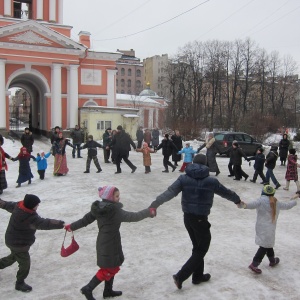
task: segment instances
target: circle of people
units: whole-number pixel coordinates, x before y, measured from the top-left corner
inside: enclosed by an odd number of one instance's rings
[[[295,149],[290,149],[286,133],[279,144],[280,155],[277,151],[277,146],[273,146],[265,159],[262,148],[257,149],[256,155],[249,158],[244,154],[237,141],[233,141],[232,146],[228,151],[230,158],[228,167],[230,174],[236,180],[250,177],[242,171],[241,166],[242,156],[248,161],[255,160],[252,183],[256,182],[258,175],[261,177],[263,186],[260,197],[255,201],[246,203],[233,191],[221,184],[217,178],[220,172],[215,157],[219,151],[212,134],[199,149],[193,150],[187,142],[186,147],[181,150],[176,149],[177,156],[184,153],[186,158],[180,171],[186,173],[181,175],[145,209],[138,212],[131,212],[123,210],[123,205],[120,201],[120,190],[114,186],[99,187],[98,191],[101,201],[96,201],[92,203],[90,211],[80,219],[70,224],[65,224],[63,220],[46,219],[39,216],[36,212],[41,201],[37,195],[26,194],[23,200],[18,202],[11,202],[0,199],[0,208],[5,210],[11,214],[5,237],[5,242],[11,253],[7,256],[0,259],[0,270],[18,262],[19,268],[16,277],[15,290],[23,292],[30,292],[33,288],[25,282],[30,270],[30,259],[29,250],[35,241],[35,232],[40,229],[44,230],[61,229],[72,232],[97,221],[99,230],[97,240],[97,263],[99,269],[89,282],[79,290],[87,300],[95,299],[92,292],[100,283],[104,282],[103,298],[122,296],[122,291],[113,290],[114,277],[119,272],[124,260],[121,241],[120,228],[122,222],[137,222],[149,217],[155,217],[159,206],[171,200],[181,193],[181,202],[184,215],[184,224],[190,237],[193,247],[191,256],[178,272],[172,276],[174,283],[178,289],[182,289],[183,282],[192,277],[192,283],[196,285],[209,281],[212,276],[208,273],[204,273],[204,257],[209,249],[211,238],[209,216],[215,194],[232,202],[242,209],[256,209],[257,213],[255,242],[259,247],[248,268],[257,275],[263,273],[259,266],[266,254],[269,261],[269,267],[275,267],[280,261],[274,251],[276,223],[280,210],[290,209],[296,205],[300,194],[297,169],[297,157]],[[130,136],[123,130],[122,126],[118,126],[115,135],[111,134],[110,129],[105,130],[108,138],[105,142],[106,146],[96,143],[90,135],[87,143],[82,146],[80,141],[77,143],[73,132],[73,144],[64,138],[60,130],[55,131],[52,143],[52,150],[47,153],[41,153],[35,158],[31,155],[33,140],[31,133],[26,127],[25,135],[21,140],[23,146],[18,156],[14,159],[2,149],[4,139],[0,134],[0,154],[1,158],[0,189],[1,195],[7,187],[5,175],[7,164],[5,158],[20,162],[18,188],[25,178],[30,185],[32,176],[24,173],[23,169],[30,168],[29,163],[30,158],[40,161],[46,160],[52,153],[55,157],[54,175],[60,176],[67,173],[65,154],[66,144],[73,148],[72,154],[75,159],[76,148],[79,159],[81,149],[89,148],[86,173],[88,173],[92,158],[97,168],[97,152],[92,152],[98,147],[104,150],[105,163],[109,163],[109,152],[111,148],[117,167],[117,173],[121,173],[120,164],[122,158],[131,169],[133,174],[136,168],[128,159],[129,148],[124,149],[125,142],[135,148]],[[275,196],[276,191],[280,186],[273,173],[278,156],[282,166],[287,165],[285,190],[289,191],[289,184],[291,180],[296,181],[297,191],[288,202],[279,202]],[[165,134],[164,139],[152,149],[146,141],[137,148],[143,155],[163,149],[165,172],[170,165],[175,171],[176,167],[166,159],[172,155],[163,147],[167,144],[175,145],[174,140]],[[206,154],[196,154],[206,146]],[[145,173],[150,172],[149,165],[145,165]],[[265,164],[267,171],[266,176],[262,173]],[[216,172],[216,177],[210,176],[209,172]],[[44,178],[44,172],[40,172],[40,179]],[[270,185],[270,178],[276,187]],[[178,131],[174,133],[181,138]],[[102,172],[99,164],[98,171]]]

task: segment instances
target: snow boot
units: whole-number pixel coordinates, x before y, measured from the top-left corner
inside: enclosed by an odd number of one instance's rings
[[[193,275],[192,279],[192,283],[196,285],[196,284],[200,284],[202,282],[206,282],[210,280],[211,276],[208,272],[207,274],[204,274],[200,277],[195,276]]]
[[[95,275],[91,280],[86,286],[82,287],[80,291],[85,296],[87,300],[96,300],[93,296],[92,292],[101,282]]]
[[[28,285],[23,281],[18,282],[18,280],[15,285],[15,289],[19,291],[26,292],[30,292],[32,289],[32,287]]]
[[[287,191],[289,190],[290,181],[286,181],[286,187],[282,188]]]
[[[249,269],[250,269],[254,272],[258,274],[261,274],[262,272],[262,270],[258,268],[258,267],[260,263],[254,261],[249,265]]]
[[[122,295],[122,291],[113,291],[113,285],[114,277],[112,277],[109,281],[105,281],[105,287],[103,293],[103,298],[116,297],[117,297]]]
[[[173,278],[174,282],[178,289],[182,289],[182,282],[180,281],[178,276],[177,275],[173,275]]]
[[[269,266],[272,267],[276,266],[280,261],[281,260],[277,257],[269,257],[269,262],[270,260]]]

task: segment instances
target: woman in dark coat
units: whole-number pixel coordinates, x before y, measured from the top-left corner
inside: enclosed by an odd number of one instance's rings
[[[30,153],[33,151],[33,145],[34,141],[33,136],[29,129],[29,128],[26,127],[25,130],[24,134],[21,137],[21,143],[24,148],[25,146],[29,154]]]
[[[183,148],[183,144],[182,137],[180,135],[179,130],[175,130],[175,134],[171,136],[171,139],[172,141],[176,147],[176,148],[173,149],[172,156],[172,161],[173,161],[175,166],[178,166],[178,162],[182,160],[181,154],[178,154],[178,150],[179,151]]]
[[[15,187],[18,188],[22,185],[20,184],[28,181],[28,184],[31,184],[31,178],[33,178],[33,174],[32,174],[29,162],[31,157],[35,162],[35,157],[28,153],[26,147],[22,147],[21,149],[20,147],[20,152],[17,157],[12,159],[14,161],[20,160],[19,161],[19,175],[17,181],[18,185]]]
[[[209,171],[212,172],[216,172],[216,175],[217,177],[220,172],[217,162],[216,161],[216,155],[217,153],[221,153],[221,151],[215,141],[214,135],[212,133],[208,135],[208,139],[207,140],[202,146],[198,148],[197,153],[199,153],[201,149],[203,149],[205,146],[207,149],[206,153],[207,159],[207,166],[209,167]]]
[[[156,128],[152,130],[152,147],[155,149],[159,144],[159,138],[160,134],[158,128]]]
[[[169,135],[165,133],[165,137],[156,149],[156,151],[157,151],[162,148],[163,160],[163,164],[165,168],[165,170],[161,172],[169,173],[168,166],[172,167],[172,172],[174,172],[176,168],[176,166],[172,164],[169,160],[175,148],[177,152],[179,151],[172,141],[169,139]]]
[[[102,198],[102,201],[96,201],[92,204],[91,209],[83,218],[71,224],[65,226],[65,229],[69,231],[74,231],[90,224],[97,220],[99,232],[98,233],[96,246],[97,258],[97,264],[100,268],[99,270],[89,283],[81,289],[82,294],[84,294],[87,299],[93,299],[92,291],[103,281],[105,281],[105,286],[103,294],[103,298],[114,297],[122,295],[122,291],[112,291],[115,273],[116,275],[124,261],[124,256],[121,243],[120,228],[122,222],[137,222],[149,217],[155,217],[155,209],[149,208],[136,212],[129,212],[122,209],[123,205],[119,202],[120,198],[119,190],[113,186],[105,186],[98,189],[100,198]]]
[[[279,143],[279,155],[281,163],[281,166],[285,166],[287,157],[288,155],[288,151],[290,144],[290,140],[289,142],[288,137],[286,133],[284,134],[282,139]]]

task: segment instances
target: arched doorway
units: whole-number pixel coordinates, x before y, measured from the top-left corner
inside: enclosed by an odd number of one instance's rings
[[[17,118],[11,115],[16,112],[20,115],[20,111],[23,117],[23,121],[26,125],[26,119],[29,128],[32,132],[40,134],[46,135],[50,128],[48,128],[48,118],[49,118],[47,110],[47,95],[50,95],[50,89],[48,83],[46,79],[42,74],[35,70],[28,71],[23,69],[15,72],[11,75],[7,83],[7,89],[15,90],[19,91],[22,95],[22,99],[15,103],[16,98],[10,96],[9,105],[10,118]],[[13,105],[18,106],[17,110]],[[28,114],[27,119],[26,114]]]

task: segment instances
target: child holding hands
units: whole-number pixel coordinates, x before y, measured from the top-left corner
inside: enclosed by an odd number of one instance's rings
[[[276,266],[280,261],[279,257],[275,257],[274,249],[275,239],[276,226],[278,217],[280,210],[287,210],[297,205],[297,203],[294,199],[288,202],[279,202],[274,196],[276,190],[270,185],[265,185],[262,191],[261,196],[258,200],[248,203],[244,203],[238,204],[239,208],[252,209],[257,209],[256,231],[256,235],[255,242],[259,247],[259,248],[253,259],[253,260],[249,267],[252,271],[258,274],[262,274],[262,270],[258,268],[263,259],[266,254],[269,260],[269,266],[272,267]],[[298,194],[291,199],[299,198]]]
[[[197,151],[193,149],[190,145],[190,143],[186,143],[186,147],[179,151],[178,152],[177,154],[181,154],[184,153],[184,160],[182,165],[179,171],[182,172],[185,170],[188,164],[192,163],[193,158],[195,153],[197,153]]]
[[[289,153],[288,158],[287,168],[285,177],[286,181],[286,185],[283,189],[288,191],[289,189],[290,181],[292,180],[296,183],[297,189],[298,192],[300,189],[300,185],[298,179],[298,172],[297,168],[300,167],[300,166],[297,162],[297,158],[296,151],[295,149],[289,149]]]
[[[94,298],[92,292],[102,281],[105,281],[105,285],[103,294],[103,298],[114,297],[122,295],[122,291],[113,291],[113,285],[114,277],[119,271],[121,266],[124,261],[124,256],[121,243],[120,228],[122,222],[137,222],[149,217],[154,217],[156,214],[156,208],[149,208],[136,212],[129,212],[122,209],[123,205],[119,202],[120,198],[120,194],[119,189],[113,186],[105,186],[98,189],[100,198],[102,198],[102,201],[96,201],[92,204],[90,212],[77,221],[64,226],[67,231],[74,231],[90,224],[97,220],[99,231],[98,233],[96,249],[97,253],[97,264],[100,268],[96,274],[87,285],[81,288],[81,293],[89,300],[93,300]]]
[[[143,154],[143,164],[145,167],[145,174],[147,174],[151,172],[151,167],[150,169],[151,163],[151,157],[150,153],[154,153],[155,151],[153,149],[149,148],[148,143],[144,142],[143,145],[143,147],[139,149],[138,147],[136,150],[136,152],[142,152]]]
[[[47,168],[47,158],[50,156],[51,152],[49,152],[45,154],[44,151],[41,150],[40,153],[37,153],[37,157],[36,158],[38,173],[40,177],[40,178],[42,181],[45,177],[45,172]]]

